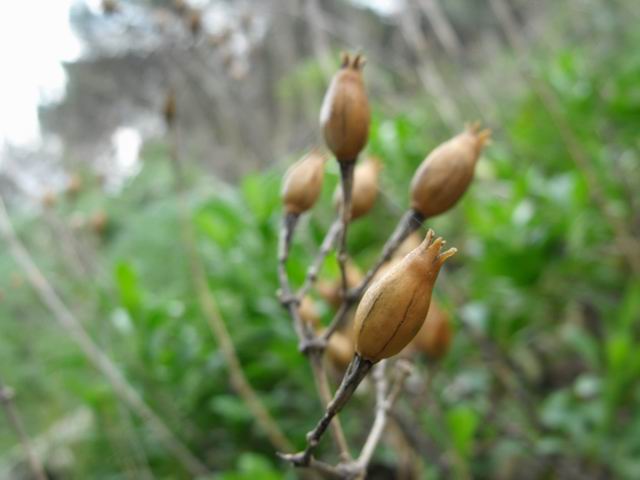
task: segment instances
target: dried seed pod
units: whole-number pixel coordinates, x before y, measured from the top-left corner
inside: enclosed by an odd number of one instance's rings
[[[325,352],[328,358],[337,370],[345,370],[353,358],[354,354],[354,346],[350,338],[345,334],[339,331],[337,331],[332,334],[327,343]]]
[[[473,177],[476,163],[483,148],[490,138],[490,130],[480,130],[477,123],[466,128],[466,130],[439,146],[429,154],[416,171],[411,183],[411,207],[427,218],[432,217],[444,212],[453,206],[465,193]]]
[[[298,312],[301,319],[315,330],[320,326],[320,317],[317,311],[317,309],[312,299],[308,296],[304,296],[302,299],[298,308]]]
[[[339,308],[342,302],[341,287],[341,279],[335,279],[328,281],[330,280],[319,281],[317,284],[317,290],[319,294],[329,305],[335,309]],[[346,269],[347,288],[351,289],[357,287],[363,279],[363,274],[356,264],[349,260],[347,260]]]
[[[449,350],[453,334],[449,316],[439,305],[434,299],[432,299],[427,316],[421,328],[411,344],[418,350],[426,354],[429,359],[436,361],[442,358]]]
[[[355,168],[352,194],[351,211],[351,220],[354,220],[368,213],[373,207],[378,196],[379,174],[383,166],[379,159],[372,157],[367,157],[364,161]],[[334,193],[334,202],[339,212],[341,208],[342,198],[342,191],[339,186]]]
[[[320,121],[326,143],[339,162],[354,162],[367,142],[370,119],[370,111],[366,92],[362,76],[362,69],[365,63],[364,58],[358,54],[353,57],[344,53],[341,68],[334,76],[324,98],[320,115]]]
[[[433,287],[442,264],[455,253],[457,249],[450,249],[444,252],[440,251],[444,243],[441,237],[432,242],[434,232],[430,230],[422,243],[384,276],[367,290],[357,308],[355,319],[356,351],[363,359],[374,362],[397,354],[414,338],[424,321],[428,311]]]
[[[300,214],[310,209],[316,202],[321,192],[324,175],[324,165],[327,157],[317,150],[312,150],[311,152],[291,166],[285,174],[283,183],[281,196],[287,213]]]

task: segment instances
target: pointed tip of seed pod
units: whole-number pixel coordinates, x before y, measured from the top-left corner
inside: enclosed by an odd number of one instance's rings
[[[427,232],[426,237],[425,235],[424,243],[428,245],[430,244],[432,239],[435,234],[435,232],[430,228]]]
[[[457,248],[451,248],[443,252],[440,253],[437,258],[440,263],[444,263],[447,259],[453,256],[458,252]]]
[[[347,68],[350,64],[351,60],[350,58],[350,54],[347,52],[342,52],[341,55],[341,68]]]
[[[362,54],[358,53],[355,57],[353,61],[352,67],[357,70],[362,70],[366,64],[366,59]]]

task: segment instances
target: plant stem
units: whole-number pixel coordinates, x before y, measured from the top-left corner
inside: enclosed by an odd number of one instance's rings
[[[346,268],[346,264],[348,259],[346,245],[348,228],[351,216],[352,196],[354,172],[356,160],[347,162],[339,162],[341,175],[342,202],[341,205],[341,228],[339,234],[337,255],[341,276],[341,291],[343,299],[347,297],[348,283]]]

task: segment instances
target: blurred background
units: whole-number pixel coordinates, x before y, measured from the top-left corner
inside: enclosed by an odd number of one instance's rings
[[[159,420],[209,471],[200,478],[231,479],[296,478],[296,472],[281,461],[229,380],[228,362],[199,307],[180,233],[180,201],[187,207],[209,286],[219,305],[246,377],[288,438],[299,448],[321,409],[306,360],[299,352],[291,322],[277,300],[276,247],[281,211],[279,191],[283,171],[313,146],[322,145],[318,124],[319,105],[342,51],[360,51],[368,58],[364,74],[374,115],[367,150],[385,164],[375,210],[350,228],[349,249],[359,269],[368,269],[408,203],[408,184],[417,166],[432,149],[476,120],[493,131],[493,140],[479,162],[471,189],[454,209],[426,223],[460,250],[439,280],[435,295],[454,323],[452,349],[437,363],[416,354],[416,371],[397,406],[397,421],[376,452],[368,478],[640,479],[640,198],[640,3],[635,0],[222,0],[174,2],[167,0],[22,0],[0,4],[0,57],[4,65],[0,87],[0,231],[0,378],[5,416],[0,416],[0,479],[36,479],[25,454],[25,439],[52,479],[194,478],[195,474],[152,428]],[[301,223],[290,263],[291,278],[299,284],[334,215],[331,199],[339,174],[335,162],[328,162],[322,200]],[[341,416],[349,438],[360,445],[373,421],[373,393],[365,388]],[[175,92],[177,136],[186,196],[177,193],[162,110],[169,90]],[[332,306],[314,293],[315,307],[324,324],[332,318]],[[338,277],[335,256],[328,257],[320,276],[327,281]],[[335,455],[327,441],[320,453],[329,460]],[[30,255],[39,271],[24,271]]]

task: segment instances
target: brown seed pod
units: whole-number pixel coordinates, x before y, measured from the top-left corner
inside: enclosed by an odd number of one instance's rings
[[[298,308],[298,312],[301,319],[315,330],[320,326],[320,317],[317,311],[317,309],[312,299],[308,296],[304,296]]]
[[[461,133],[439,146],[429,154],[416,171],[411,183],[411,207],[427,218],[432,217],[444,212],[456,204],[466,191],[473,177],[476,163],[483,148],[490,138],[490,130],[480,130],[478,123],[468,127]]]
[[[354,354],[354,346],[350,338],[345,334],[339,331],[337,331],[332,334],[327,343],[325,352],[328,358],[337,370],[344,370],[349,364],[353,358]]]
[[[281,196],[287,213],[300,214],[312,208],[321,193],[324,176],[324,165],[326,161],[326,157],[319,150],[313,150],[290,167],[285,174],[282,189]]]
[[[424,352],[429,359],[436,361],[442,358],[449,350],[453,334],[449,315],[444,311],[434,299],[432,299],[427,316],[421,328],[412,342],[412,345],[419,351]]]
[[[372,157],[367,157],[364,161],[355,168],[352,194],[351,213],[350,219],[354,220],[368,213],[373,207],[377,198],[379,189],[379,174],[383,167],[379,159]],[[334,193],[334,203],[339,212],[341,211],[342,197],[342,190],[339,186]]]
[[[329,305],[335,309],[339,308],[342,303],[341,286],[341,279],[335,279],[333,280],[322,280],[317,283],[317,290],[319,294]],[[347,288],[351,289],[357,287],[363,279],[363,274],[356,264],[349,260],[347,260],[346,269]]]
[[[441,237],[432,242],[434,232],[430,230],[422,243],[379,280],[366,291],[357,309],[355,318],[356,352],[367,361],[374,362],[393,356],[402,350],[415,336],[425,320],[429,307],[432,290],[441,267],[446,260],[456,253],[456,249],[450,249],[444,252],[440,251],[444,243]]]
[[[324,98],[320,115],[320,121],[326,143],[339,162],[354,162],[367,142],[370,120],[370,111],[366,92],[362,76],[362,70],[366,60],[359,54],[352,57],[348,54],[343,54],[343,58],[341,68],[334,76]]]

